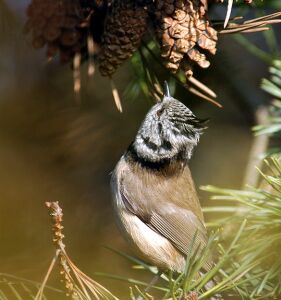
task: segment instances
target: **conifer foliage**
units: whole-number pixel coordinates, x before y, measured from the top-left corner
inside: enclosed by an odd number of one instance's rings
[[[89,64],[93,64],[93,57],[99,66],[101,75],[111,78],[121,64],[128,60],[142,46],[148,47],[153,43],[160,51],[154,53],[155,58],[161,60],[164,67],[173,74],[182,73],[187,81],[191,82],[199,92],[193,91],[197,95],[202,97],[202,86],[205,97],[216,98],[215,93],[195,80],[193,80],[193,67],[198,66],[204,69],[210,67],[210,57],[216,53],[219,36],[226,33],[247,32],[252,32],[265,30],[267,24],[277,22],[278,14],[269,15],[257,20],[237,23],[229,22],[233,1],[228,1],[226,20],[210,20],[208,14],[210,5],[220,5],[224,1],[204,0],[61,0],[31,0],[27,13],[26,32],[30,33],[33,46],[38,49],[46,46],[48,59],[52,59],[58,52],[63,63],[73,62],[74,70],[78,68],[81,62],[89,60]],[[74,60],[78,53],[79,59]],[[247,4],[251,1],[243,1]]]

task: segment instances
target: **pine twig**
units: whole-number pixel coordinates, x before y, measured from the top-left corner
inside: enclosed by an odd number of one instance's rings
[[[67,292],[67,295],[71,296],[72,299],[79,300],[90,300],[94,299],[99,300],[103,299],[110,300],[120,300],[113,295],[113,294],[100,284],[92,279],[81,271],[72,261],[68,255],[65,249],[65,245],[63,241],[64,238],[62,220],[63,222],[63,212],[58,202],[45,202],[51,216],[53,225],[52,227],[53,235],[53,241],[56,248],[56,253],[48,269],[47,273],[39,290],[36,296],[35,300],[43,300],[43,293],[48,279],[54,267],[56,262],[58,261],[61,271]]]
[[[248,33],[262,31],[267,30],[269,29],[269,25],[281,23],[281,19],[277,19],[281,16],[281,12],[277,12],[277,13],[270,14],[262,17],[244,21],[243,23],[228,23],[227,27],[220,28],[220,24],[219,23],[215,24],[220,34],[225,34],[240,33],[238,32],[244,33]]]

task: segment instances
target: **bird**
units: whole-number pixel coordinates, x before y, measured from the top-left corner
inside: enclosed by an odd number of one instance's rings
[[[186,259],[193,239],[195,240],[195,246],[205,247],[207,240],[207,234],[202,211],[196,190],[188,164],[206,126],[206,120],[202,120],[196,117],[191,110],[181,102],[170,95],[168,84],[165,81],[165,93],[161,101],[152,106],[146,115],[134,139],[116,165],[111,177],[111,186],[114,214],[121,232],[132,248],[136,256],[164,271],[168,270],[179,273],[184,271]]]

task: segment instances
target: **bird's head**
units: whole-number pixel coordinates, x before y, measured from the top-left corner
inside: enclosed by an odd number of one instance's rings
[[[139,129],[135,139],[131,146],[138,157],[145,161],[155,163],[177,159],[188,161],[192,154],[194,148],[198,143],[206,122],[199,119],[184,104],[172,97],[171,97],[167,83],[165,81],[166,87],[166,91],[162,101],[154,105],[147,114]]]

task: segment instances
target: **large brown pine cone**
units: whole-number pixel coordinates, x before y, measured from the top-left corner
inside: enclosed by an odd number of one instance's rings
[[[111,76],[116,70],[119,65],[130,57],[136,51],[140,44],[142,36],[146,32],[147,28],[148,15],[146,7],[141,1],[127,0],[114,0],[110,8],[105,21],[104,32],[101,45],[101,53],[99,57],[99,70],[103,76]]]
[[[217,36],[217,32],[211,26],[207,17],[207,0],[155,0],[155,12],[156,20],[155,25],[156,33],[161,45],[161,54],[166,63],[166,67],[173,72],[177,72],[180,68],[184,70],[187,76],[192,74],[190,63],[196,62],[201,68],[207,68],[210,64],[202,50],[215,54],[216,50]]]

